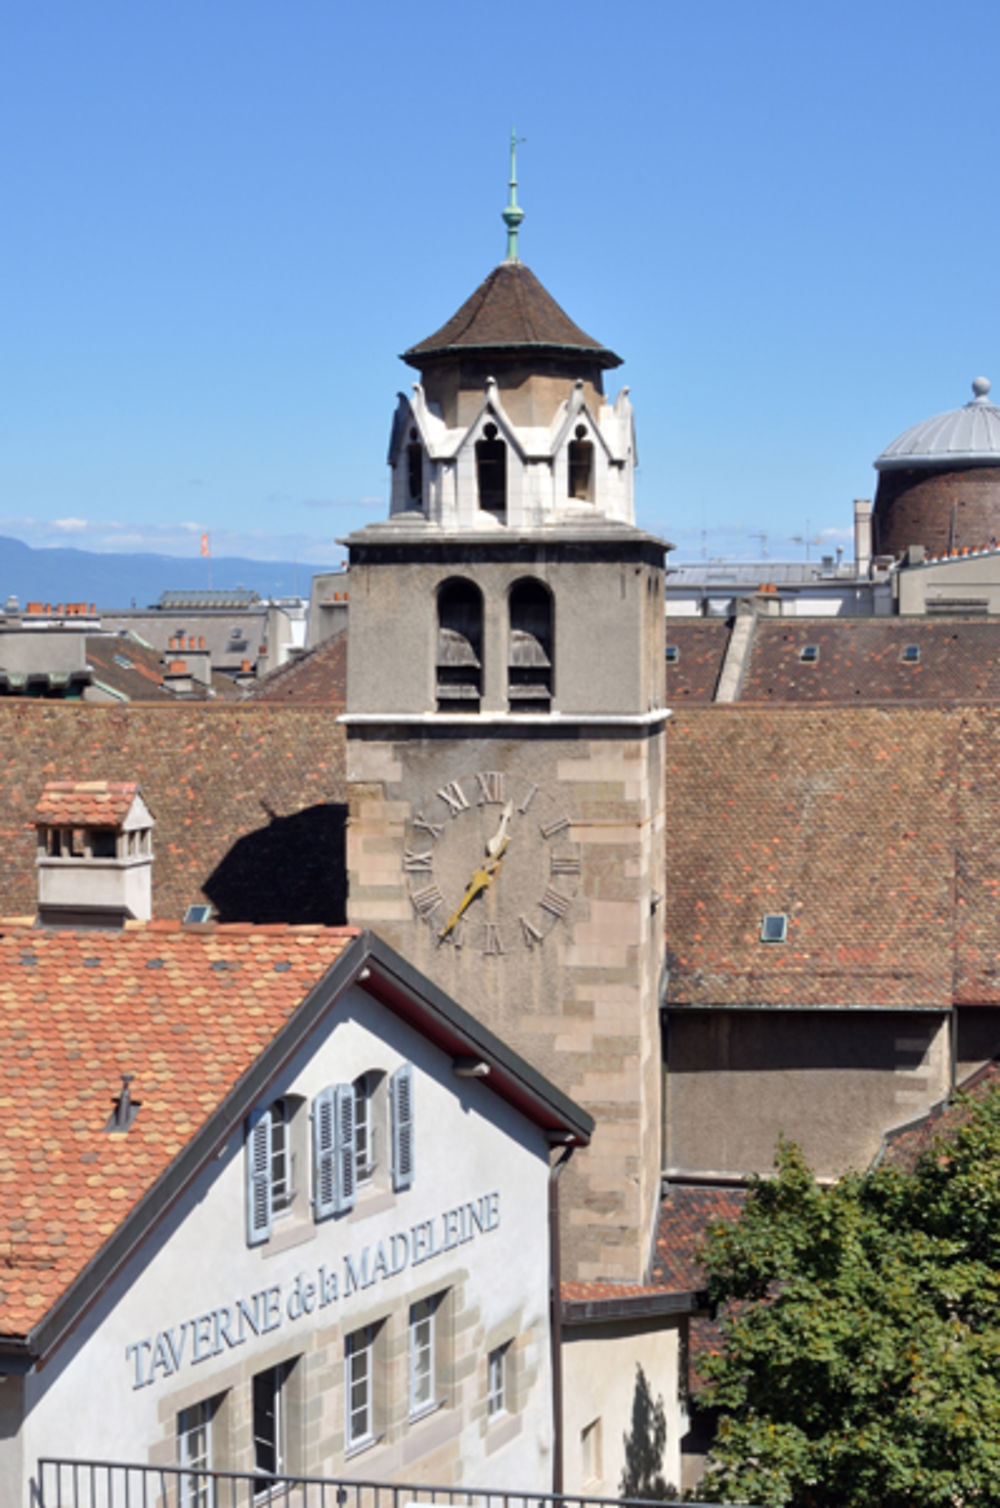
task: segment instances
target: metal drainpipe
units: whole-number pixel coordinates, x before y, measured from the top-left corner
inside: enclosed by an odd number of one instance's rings
[[[553,1459],[552,1492],[558,1496],[563,1490],[563,1412],[561,1306],[561,1261],[559,1217],[558,1178],[575,1150],[572,1144],[565,1147],[557,1162],[550,1169],[549,1190],[550,1321],[553,1429]]]

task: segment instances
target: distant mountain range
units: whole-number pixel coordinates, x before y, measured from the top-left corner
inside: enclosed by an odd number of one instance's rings
[[[55,605],[68,602],[91,602],[101,611],[150,606],[167,590],[222,589],[244,588],[256,591],[260,596],[308,596],[312,575],[324,569],[334,570],[335,562],[324,568],[279,561],[261,561],[235,557],[219,557],[188,559],[154,553],[108,554],[69,548],[35,549],[15,539],[0,535],[0,610],[11,595],[16,596],[22,609],[29,600]]]

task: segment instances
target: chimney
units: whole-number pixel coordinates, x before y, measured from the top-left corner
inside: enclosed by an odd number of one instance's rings
[[[38,892],[38,920],[45,927],[120,928],[130,919],[145,921],[151,918],[152,817],[136,782],[48,782],[36,809]]]
[[[858,579],[868,579],[871,573],[872,559],[872,507],[870,499],[854,499],[854,542],[856,575]]]

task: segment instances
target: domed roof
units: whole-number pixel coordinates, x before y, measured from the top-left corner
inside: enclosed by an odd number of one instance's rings
[[[974,399],[962,407],[933,416],[915,425],[894,440],[875,461],[874,466],[879,472],[909,468],[937,468],[952,466],[1000,465],[1000,409],[988,399],[991,383],[985,377],[977,377],[972,384]]]

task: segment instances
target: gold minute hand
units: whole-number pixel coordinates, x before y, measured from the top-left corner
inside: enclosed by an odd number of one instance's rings
[[[490,885],[495,875],[499,870],[509,839],[505,837],[498,852],[486,860],[482,867],[476,870],[465,893],[456,909],[438,934],[438,940],[443,941],[453,929],[472,901]]]

